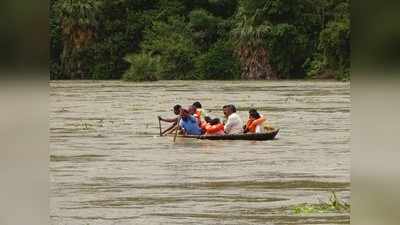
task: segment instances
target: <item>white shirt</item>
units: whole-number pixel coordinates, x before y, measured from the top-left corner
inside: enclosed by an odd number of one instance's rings
[[[256,130],[255,133],[264,133],[265,131],[264,127],[264,123],[261,124],[256,126]],[[264,116],[260,114],[261,118],[262,117]]]
[[[255,133],[264,133],[265,131],[263,124],[259,125],[258,126],[257,124]]]
[[[243,133],[243,123],[241,119],[237,113],[232,113],[228,118],[228,119],[224,127],[224,129],[225,133],[230,134],[238,134]]]

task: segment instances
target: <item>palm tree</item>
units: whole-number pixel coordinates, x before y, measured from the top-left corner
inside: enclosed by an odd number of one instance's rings
[[[259,24],[256,23],[256,19],[260,11],[258,9],[253,16],[248,17],[244,12],[243,8],[240,8],[237,15],[238,21],[232,31],[232,38],[236,47],[235,51],[238,56],[241,63],[242,71],[241,79],[265,79],[269,80],[273,79],[277,79],[277,75],[273,70],[270,64],[268,50],[266,46],[265,39],[271,28],[270,24],[266,22]]]
[[[62,33],[63,49],[61,56],[61,71],[64,76],[72,79],[80,77],[80,78],[84,78],[84,69],[79,56],[80,52],[90,45],[95,36],[95,29],[97,24],[96,17],[99,7],[97,0],[58,0],[55,5],[60,22],[61,32]]]

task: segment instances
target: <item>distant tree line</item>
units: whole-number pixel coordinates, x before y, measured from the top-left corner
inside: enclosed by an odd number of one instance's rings
[[[50,53],[51,79],[121,79],[137,81],[168,79],[292,79],[317,78],[335,78],[341,80],[349,80],[350,56],[350,21],[349,0],[50,0],[50,30],[51,42]]]

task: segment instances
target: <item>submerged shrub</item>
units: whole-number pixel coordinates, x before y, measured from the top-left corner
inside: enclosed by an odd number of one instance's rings
[[[141,54],[136,54],[125,56],[125,60],[130,63],[130,67],[123,76],[123,79],[127,81],[155,81],[159,79],[160,74],[161,70],[161,66],[160,61],[158,57],[154,57],[148,53],[139,53]]]
[[[292,211],[296,214],[320,213],[346,213],[350,212],[350,204],[346,202],[345,202],[338,197],[335,192],[332,192],[328,202],[322,202],[322,201],[318,204],[310,204],[304,203],[296,206],[292,208]]]

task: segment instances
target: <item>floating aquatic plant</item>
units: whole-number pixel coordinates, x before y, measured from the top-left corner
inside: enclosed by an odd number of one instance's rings
[[[298,205],[292,208],[292,211],[297,214],[318,213],[340,212],[350,212],[350,205],[342,200],[337,196],[335,192],[332,192],[328,202],[325,202],[321,201],[321,203],[317,204],[312,204],[306,203]]]

